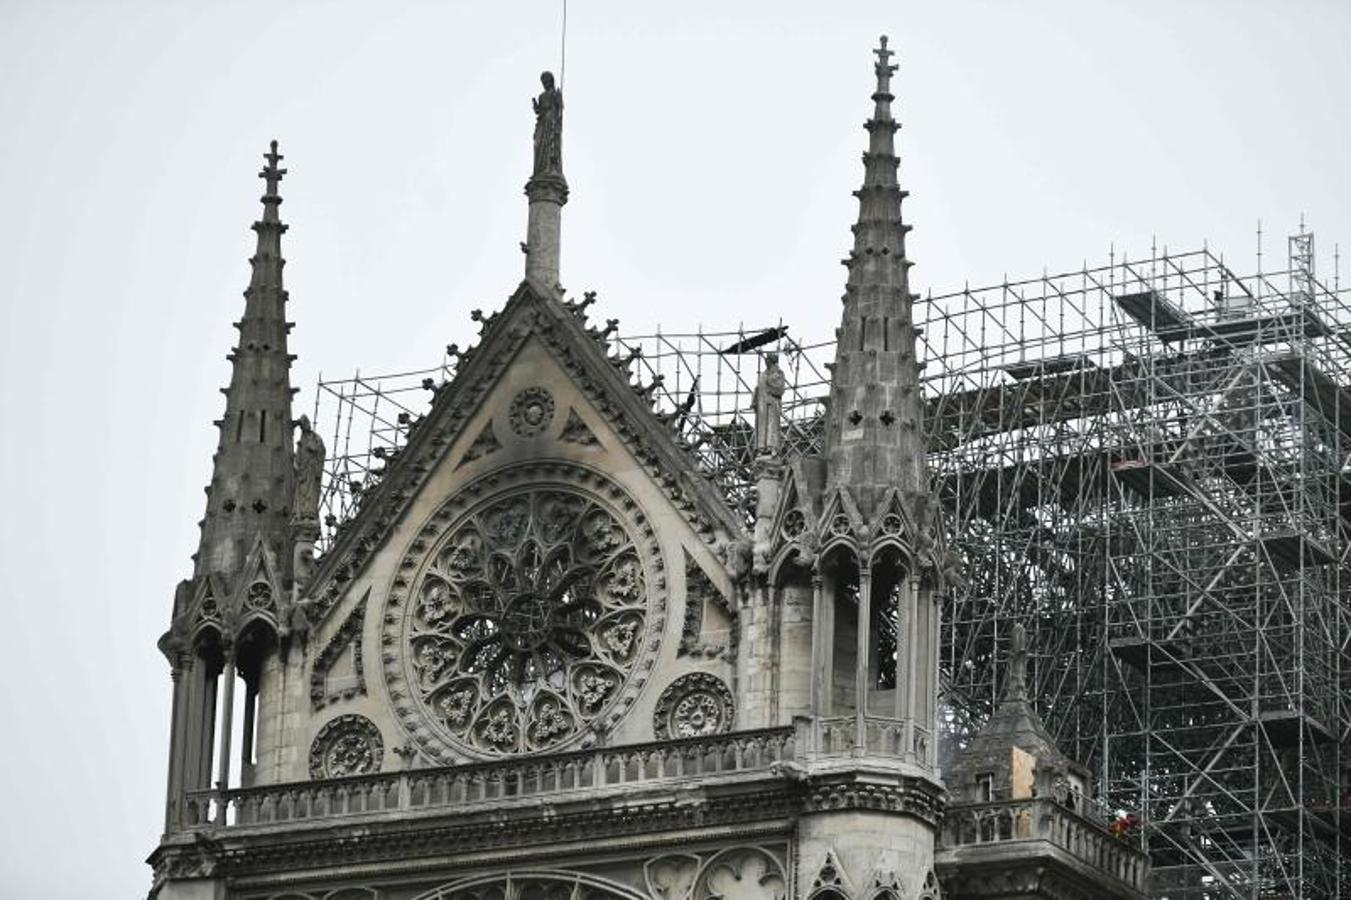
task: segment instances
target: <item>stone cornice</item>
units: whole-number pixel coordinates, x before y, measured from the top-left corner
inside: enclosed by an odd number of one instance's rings
[[[538,803],[411,820],[405,817],[383,817],[375,821],[360,816],[330,820],[293,829],[278,825],[224,829],[189,841],[180,836],[161,845],[149,859],[157,871],[170,877],[295,875],[299,877],[331,875],[334,868],[359,869],[368,866],[383,873],[427,868],[430,860],[453,862],[467,856],[495,858],[506,855],[527,856],[545,849],[555,855],[559,843],[614,849],[669,841],[671,833],[705,832],[734,826],[735,833],[744,834],[747,829],[788,832],[801,803],[798,787],[767,777],[754,784],[652,792],[627,798],[580,799],[567,803]]]
[[[1127,885],[1089,869],[1058,848],[1043,842],[1022,842],[1019,848],[1004,847],[1005,853],[993,852],[982,859],[980,853],[968,853],[973,848],[941,849],[935,854],[935,868],[946,896],[995,900],[1016,900],[1027,897],[1045,898],[1049,900],[1142,900],[1146,895]],[[1027,846],[1034,843],[1045,843],[1040,850]]]
[[[412,817],[405,813],[356,813],[316,819],[218,827],[169,836],[151,857],[159,881],[166,877],[223,877],[263,882],[333,877],[338,873],[423,871],[438,865],[462,864],[466,860],[528,859],[542,851],[557,856],[559,845],[573,845],[579,850],[628,850],[671,843],[675,839],[711,839],[723,834],[788,834],[801,816],[865,810],[919,819],[934,826],[941,811],[941,789],[931,782],[895,773],[837,770],[814,774],[794,764],[727,778],[694,778],[617,792],[589,793],[551,799],[547,793],[489,805],[447,806]]]

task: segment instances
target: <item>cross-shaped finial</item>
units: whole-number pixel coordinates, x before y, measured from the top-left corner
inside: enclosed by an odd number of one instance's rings
[[[268,197],[275,197],[278,185],[288,170],[278,167],[278,163],[284,158],[278,151],[278,142],[274,139],[270,144],[270,152],[263,154],[267,164],[263,170],[259,173],[259,177],[265,180],[267,187],[266,193]]]
[[[884,69],[891,71],[895,71],[895,66],[889,65],[889,60],[895,53],[888,49],[888,38],[885,34],[880,37],[880,47],[874,51],[878,59],[878,66],[879,70]]]

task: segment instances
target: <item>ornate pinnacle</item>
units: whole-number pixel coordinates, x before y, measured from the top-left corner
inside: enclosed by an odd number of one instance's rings
[[[278,222],[277,207],[281,202],[278,190],[279,184],[287,172],[285,168],[279,168],[278,164],[284,157],[278,151],[278,141],[274,139],[270,143],[270,150],[263,155],[267,163],[259,173],[259,177],[265,180],[266,188],[262,201],[265,205],[264,216],[264,221],[271,223]]]
[[[1010,637],[1009,664],[1009,671],[1005,691],[1005,700],[1025,700],[1027,696],[1026,683],[1027,661],[1026,635],[1024,626],[1020,623],[1013,625]]]
[[[889,94],[889,84],[891,75],[895,73],[898,67],[888,62],[894,53],[888,49],[888,39],[887,35],[882,35],[879,40],[880,46],[874,52],[878,60],[875,67],[878,83],[877,93]]]

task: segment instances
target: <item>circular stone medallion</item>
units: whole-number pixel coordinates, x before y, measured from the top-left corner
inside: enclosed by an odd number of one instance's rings
[[[551,394],[543,387],[531,387],[519,392],[512,401],[508,415],[510,426],[513,432],[519,436],[528,438],[539,434],[549,427],[554,415],[555,403]]]
[[[731,729],[734,709],[731,692],[722,680],[708,673],[697,672],[682,676],[670,684],[661,694],[654,712],[654,735],[659,739],[697,737],[727,732]]]
[[[339,778],[376,773],[381,769],[383,756],[383,741],[378,727],[370,720],[360,715],[348,714],[332,719],[321,728],[312,744],[309,761],[310,776],[315,779]]]

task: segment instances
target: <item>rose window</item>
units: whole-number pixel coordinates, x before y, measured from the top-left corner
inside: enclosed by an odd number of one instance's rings
[[[648,580],[642,556],[621,516],[594,496],[552,486],[494,500],[459,517],[432,548],[412,586],[403,618],[407,683],[434,730],[456,747],[478,754],[508,754],[555,749],[591,731],[615,703],[640,658],[648,625]]]

